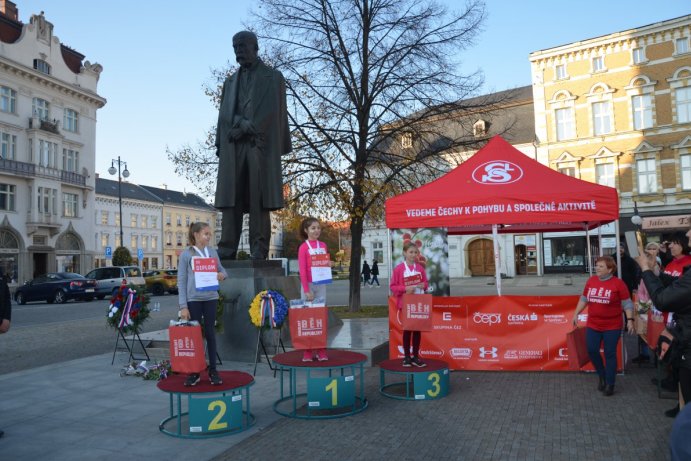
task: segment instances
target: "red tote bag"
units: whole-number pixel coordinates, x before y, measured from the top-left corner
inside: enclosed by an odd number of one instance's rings
[[[326,348],[327,342],[327,326],[328,312],[327,307],[305,307],[303,308],[291,308],[289,311],[289,320],[291,339],[293,348],[298,349],[319,349]]]
[[[572,370],[579,370],[590,361],[587,349],[586,340],[586,328],[576,328],[568,333],[567,334],[567,343],[569,367]]]
[[[648,323],[646,339],[648,345],[652,350],[656,350],[659,336],[666,327],[663,313],[654,313],[653,309],[648,310]]]
[[[169,326],[169,333],[170,359],[172,371],[182,373],[198,373],[206,368],[205,349],[200,325],[194,326]]]
[[[404,294],[401,300],[401,308],[400,317],[403,330],[414,331],[430,331],[433,329],[432,318],[432,312],[433,298],[431,294]]]

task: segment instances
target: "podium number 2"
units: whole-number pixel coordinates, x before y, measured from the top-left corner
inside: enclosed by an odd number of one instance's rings
[[[441,390],[439,382],[440,382],[440,377],[438,373],[430,373],[428,377],[428,381],[431,381],[432,389],[427,390],[427,394],[431,397],[435,397],[439,395],[440,390]]]
[[[334,378],[325,388],[326,392],[331,391],[332,396],[331,398],[333,407],[334,406],[336,406],[338,401],[337,397],[338,389],[338,381]]]
[[[209,425],[208,429],[209,431],[226,429],[228,426],[227,422],[220,423],[221,419],[225,416],[226,410],[226,404],[221,400],[216,400],[209,403],[208,408],[209,411],[213,411],[218,408],[218,412],[212,420]]]

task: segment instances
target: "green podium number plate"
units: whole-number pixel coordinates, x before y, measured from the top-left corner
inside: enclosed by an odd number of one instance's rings
[[[339,376],[337,377],[309,378],[307,385],[307,398],[309,409],[329,409],[355,405],[355,381],[354,376]]]
[[[423,373],[414,373],[414,383],[415,399],[417,400],[434,399],[445,397],[448,393],[449,371],[447,369]]]
[[[209,433],[239,429],[242,425],[242,394],[235,395],[227,395],[214,398],[191,398],[189,402],[189,429],[190,433]]]

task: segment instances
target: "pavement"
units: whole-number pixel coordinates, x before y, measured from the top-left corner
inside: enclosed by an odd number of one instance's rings
[[[393,459],[476,460],[625,460],[669,460],[668,440],[673,420],[664,416],[664,411],[676,405],[674,400],[659,397],[650,380],[657,372],[651,365],[628,365],[624,374],[617,377],[615,396],[605,397],[596,390],[597,380],[592,374],[564,372],[451,372],[449,396],[435,401],[405,401],[386,398],[379,393],[379,368],[367,367],[363,376],[369,407],[359,414],[331,420],[301,420],[282,417],[273,411],[273,404],[279,397],[279,381],[265,362],[259,364],[251,394],[251,410],[257,421],[250,429],[233,435],[198,440],[175,438],[158,431],[160,421],[168,415],[168,395],[156,388],[156,383],[134,376],[120,376],[128,354],[119,352],[112,366],[111,353],[0,375],[0,428],[6,432],[0,443],[0,460],[96,460],[149,459],[244,460],[346,459],[361,460]],[[511,285],[532,286],[542,294],[541,286],[559,286],[564,276],[551,278],[533,277],[532,285],[524,278],[503,280],[503,293],[509,294]],[[253,372],[254,363],[224,362],[220,369]],[[630,357],[635,355],[636,339],[628,336],[625,343]],[[371,323],[374,330],[387,323],[364,319],[351,322]],[[489,283],[474,279],[465,285]],[[366,330],[352,327],[353,332]]]

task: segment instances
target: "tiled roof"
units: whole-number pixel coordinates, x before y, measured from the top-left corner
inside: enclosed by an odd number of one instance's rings
[[[157,197],[139,185],[127,182],[121,182],[121,188],[122,198],[153,202],[162,204],[163,200]],[[96,194],[104,195],[118,198],[118,181],[101,178],[96,178]]]
[[[188,206],[207,209],[209,211],[215,211],[215,208],[207,203],[199,196],[195,194],[160,188],[142,185],[141,187],[153,195],[162,200],[164,204]]]

